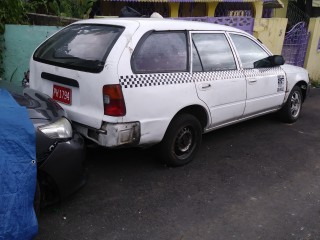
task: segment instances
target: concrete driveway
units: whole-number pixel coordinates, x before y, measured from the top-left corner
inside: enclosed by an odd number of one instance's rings
[[[133,149],[112,151],[99,148],[90,148],[87,157],[87,163],[90,175],[87,185],[71,198],[59,205],[52,206],[44,210],[39,219],[39,236],[35,239],[71,239],[80,240],[85,239],[128,240],[132,239],[195,240],[209,240],[241,239],[245,240],[266,239],[320,239],[320,89],[313,89],[310,96],[304,105],[302,118],[295,124],[283,124],[271,116],[262,117],[212,132],[204,136],[202,147],[196,159],[188,165],[180,168],[168,168],[158,162],[153,153],[152,149],[146,150]]]

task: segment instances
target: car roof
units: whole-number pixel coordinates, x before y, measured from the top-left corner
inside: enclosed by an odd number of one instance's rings
[[[147,29],[154,30],[193,30],[197,31],[198,30],[203,31],[207,30],[214,31],[227,31],[234,32],[245,33],[245,32],[236,28],[218,24],[203,22],[194,21],[178,20],[174,19],[152,18],[112,18],[106,17],[108,18],[89,19],[76,22],[73,24],[95,24],[118,25],[126,27],[132,25],[138,25]]]

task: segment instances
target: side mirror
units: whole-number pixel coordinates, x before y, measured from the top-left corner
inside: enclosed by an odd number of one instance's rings
[[[274,65],[277,66],[283,65],[285,62],[285,60],[282,55],[275,55],[271,57],[273,57],[273,59]]]
[[[259,60],[255,62],[254,63],[254,68],[260,68],[273,67],[282,65],[286,62],[285,61],[283,57],[284,56],[278,55],[275,55]]]

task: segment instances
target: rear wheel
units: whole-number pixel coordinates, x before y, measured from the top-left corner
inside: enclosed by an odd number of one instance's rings
[[[181,166],[188,163],[193,159],[200,147],[202,139],[202,128],[200,123],[197,118],[192,115],[188,114],[180,114],[173,119],[168,128],[163,140],[160,145],[160,154],[162,159],[167,165],[172,166]]]
[[[300,87],[296,86],[292,89],[292,90],[288,97],[287,101],[284,106],[280,109],[279,114],[280,117],[282,121],[288,123],[292,123],[296,121],[299,117],[301,113],[302,107],[302,101],[303,103],[302,97],[302,93]]]

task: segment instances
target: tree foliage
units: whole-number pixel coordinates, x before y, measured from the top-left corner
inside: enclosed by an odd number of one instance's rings
[[[93,4],[97,0],[1,0],[0,9],[0,34],[3,34],[5,24],[20,24],[27,23],[27,12],[50,14],[61,16],[76,18],[87,18]]]
[[[4,34],[4,24],[20,24],[25,22],[26,18],[26,16],[25,1],[19,0],[1,0],[0,13],[0,34]]]
[[[84,18],[88,18],[88,15],[91,9],[94,2],[93,0],[64,0],[56,1],[58,0],[54,0],[48,4],[51,10],[53,10],[54,14],[58,16],[70,17],[83,19]]]

